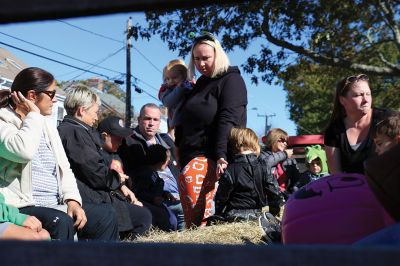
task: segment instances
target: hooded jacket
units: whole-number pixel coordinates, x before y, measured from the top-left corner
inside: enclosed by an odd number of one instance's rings
[[[175,129],[176,144],[179,149],[180,164],[182,168],[195,157],[200,156],[204,156],[210,159],[215,160],[222,158],[228,159],[228,153],[227,138],[232,127],[236,126],[245,127],[247,118],[246,108],[247,102],[247,90],[243,79],[237,67],[229,67],[225,73],[217,77],[213,78],[202,76],[198,79],[194,87],[185,97],[182,103],[176,111],[179,114],[180,122]]]

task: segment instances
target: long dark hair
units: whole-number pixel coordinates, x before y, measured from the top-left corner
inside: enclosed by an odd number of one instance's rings
[[[0,108],[2,108],[7,107],[10,103],[11,99],[11,95],[9,90],[7,89],[3,89],[5,90],[0,90]]]
[[[340,102],[340,96],[345,96],[352,87],[354,83],[360,80],[367,82],[369,87],[369,79],[367,75],[363,74],[358,74],[358,75],[346,77],[339,81],[336,86],[334,105],[329,125],[334,122],[344,118],[345,116],[346,118],[346,113],[344,108]]]
[[[48,87],[50,87],[54,81],[54,76],[50,73],[40,68],[34,67],[31,67],[24,69],[18,73],[13,82],[11,88],[11,92],[15,91],[20,92],[26,97],[28,91],[33,90],[37,92],[45,91]]]

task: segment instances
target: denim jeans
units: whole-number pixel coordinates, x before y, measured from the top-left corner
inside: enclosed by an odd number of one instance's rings
[[[164,202],[167,207],[174,213],[177,219],[177,229],[179,230],[183,230],[185,227],[184,216],[183,209],[181,203],[179,199],[179,194],[177,193],[170,193],[178,200],[174,202],[170,201],[166,201]]]

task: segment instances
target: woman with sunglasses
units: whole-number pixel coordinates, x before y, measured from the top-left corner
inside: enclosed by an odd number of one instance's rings
[[[268,133],[266,137],[266,144],[265,150],[260,154],[260,158],[265,162],[266,167],[270,170],[269,172],[277,179],[280,191],[284,199],[286,200],[290,194],[296,190],[295,184],[298,182],[300,175],[296,160],[292,157],[293,153],[293,149],[287,149],[288,141],[288,136],[287,132],[279,128],[272,128]]]
[[[364,173],[364,169],[363,164],[366,159],[376,155],[373,136],[377,123],[391,111],[377,108],[372,108],[372,96],[368,76],[364,74],[355,75],[343,79],[337,83],[333,110],[330,121],[324,135],[324,141],[328,164],[331,175],[342,172],[353,173]]]
[[[213,35],[207,33],[194,39],[192,47],[189,68],[189,80],[193,79],[196,70],[201,74],[194,87],[187,95],[176,112],[179,112],[180,122],[175,128],[176,144],[178,148],[180,165],[183,169],[178,181],[182,205],[184,210],[185,220],[187,226],[204,224],[206,218],[212,215],[212,204],[215,192],[215,184],[218,175],[222,173],[228,164],[227,138],[232,127],[245,127],[246,121],[247,90],[243,79],[238,68],[229,65],[229,60],[220,43]]]
[[[11,92],[1,94],[0,105],[0,193],[4,195],[6,203],[19,208],[20,212],[27,215],[35,216],[49,233],[52,239],[73,240],[76,231],[80,239],[118,240],[117,220],[115,212],[110,205],[88,204],[82,207],[82,202],[75,178],[71,170],[59,136],[56,128],[47,123],[47,116],[51,115],[53,106],[56,101],[55,95],[56,83],[52,74],[40,68],[31,67],[23,70],[16,76],[11,87]]]

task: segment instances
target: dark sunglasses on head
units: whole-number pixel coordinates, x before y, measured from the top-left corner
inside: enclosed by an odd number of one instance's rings
[[[351,83],[355,82],[359,80],[367,81],[369,80],[368,76],[364,74],[359,74],[361,75],[354,76],[350,76],[346,78],[346,83]]]
[[[360,80],[364,81],[368,81],[369,79],[367,75],[363,74],[361,74],[354,76],[350,76],[345,79],[345,82],[341,90],[340,91],[340,95],[345,91],[345,87],[346,88],[351,84]]]
[[[36,93],[40,94],[38,93],[43,93],[49,96],[51,100],[52,99],[55,97],[56,91],[55,90],[53,91],[40,91]]]
[[[204,40],[206,40],[210,41],[215,42],[216,39],[214,35],[208,32],[202,32],[202,35],[199,36],[193,39],[195,40],[193,42],[194,44]]]

